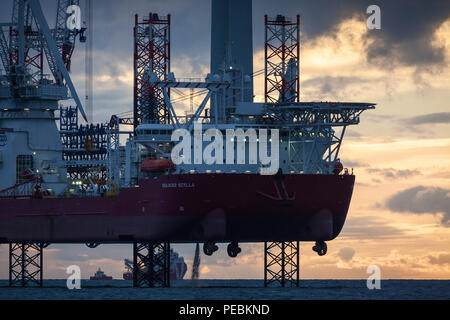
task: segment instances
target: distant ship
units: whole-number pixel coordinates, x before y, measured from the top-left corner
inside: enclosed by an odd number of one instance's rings
[[[110,276],[108,276],[99,268],[96,273],[92,277],[91,275],[90,280],[110,280],[114,279]]]
[[[170,280],[182,280],[187,272],[187,266],[185,262],[183,257],[180,257],[178,253],[171,249],[170,252]],[[123,280],[133,280],[133,262],[128,259],[124,260],[127,271],[123,273]]]

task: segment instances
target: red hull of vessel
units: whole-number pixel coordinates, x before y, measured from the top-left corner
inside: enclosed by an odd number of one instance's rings
[[[355,177],[351,175],[286,175],[282,177],[247,174],[189,174],[185,175],[164,175],[157,178],[140,180],[139,187],[122,189],[119,195],[111,197],[95,197],[40,199],[0,199],[0,242],[46,242],[51,243],[122,242],[145,241],[189,242],[211,241],[224,242],[233,241],[248,242],[271,241],[326,241],[334,239],[340,232],[344,224],[352,195]]]
[[[133,280],[133,274],[130,272],[126,272],[124,273],[123,274],[123,279],[128,281]]]

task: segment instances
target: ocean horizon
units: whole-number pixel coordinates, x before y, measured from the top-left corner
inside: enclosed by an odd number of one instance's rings
[[[369,290],[365,280],[300,280],[300,286],[283,288],[274,286],[265,288],[263,279],[220,280],[214,279],[188,280],[181,280],[171,281],[171,288],[132,288],[132,281],[120,280],[96,281],[81,279],[81,289],[68,290],[65,279],[48,279],[43,281],[43,288],[35,287],[8,287],[8,280],[0,280],[0,300],[329,300],[333,299],[344,300],[450,300],[450,280],[404,280],[394,279],[381,281],[381,288]]]

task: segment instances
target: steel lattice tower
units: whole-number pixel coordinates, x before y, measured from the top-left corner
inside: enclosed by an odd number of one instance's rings
[[[145,242],[141,243],[133,242],[133,287],[170,287],[170,243],[157,243]]]
[[[299,241],[292,242],[264,242],[264,261],[265,265],[264,272],[264,286],[266,287],[275,284],[282,286],[280,287],[291,286],[299,286],[299,263],[300,259],[299,250]]]
[[[48,244],[24,243],[9,243],[9,286],[20,286],[24,287],[36,285],[42,287],[43,285],[43,249],[48,246]]]
[[[300,16],[297,14],[295,22],[279,14],[276,18],[270,18],[265,14],[265,103],[275,104],[300,102],[300,88],[299,68],[300,40],[299,29],[300,23]],[[272,284],[279,284],[282,288],[286,285],[295,286],[299,286],[299,263],[300,259],[299,254],[300,249],[299,242],[265,242],[264,247],[264,284],[266,287]]]
[[[300,64],[300,37],[299,33],[300,19],[298,14],[295,22],[279,14],[276,18],[270,18],[265,14],[265,103],[272,103],[299,102],[300,90],[299,68]]]
[[[154,72],[160,80],[166,80],[170,71],[170,14],[166,17],[162,17],[155,13],[151,13],[140,22],[138,15],[135,16],[134,41],[134,123],[135,127],[143,122],[160,123],[169,123],[169,114],[164,100],[163,91],[159,88],[151,87],[150,82],[150,77]]]

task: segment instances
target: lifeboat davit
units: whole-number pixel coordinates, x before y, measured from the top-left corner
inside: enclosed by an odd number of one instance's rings
[[[22,169],[19,174],[20,178],[23,179],[27,180],[31,180],[35,178],[35,175],[33,171],[29,169]]]
[[[144,172],[154,173],[159,172],[164,172],[167,170],[173,170],[175,167],[174,163],[169,159],[154,159],[148,158],[142,161],[141,170]]]
[[[341,173],[343,171],[343,167],[342,163],[338,160],[339,161],[336,161],[334,166],[333,173],[337,175]]]

